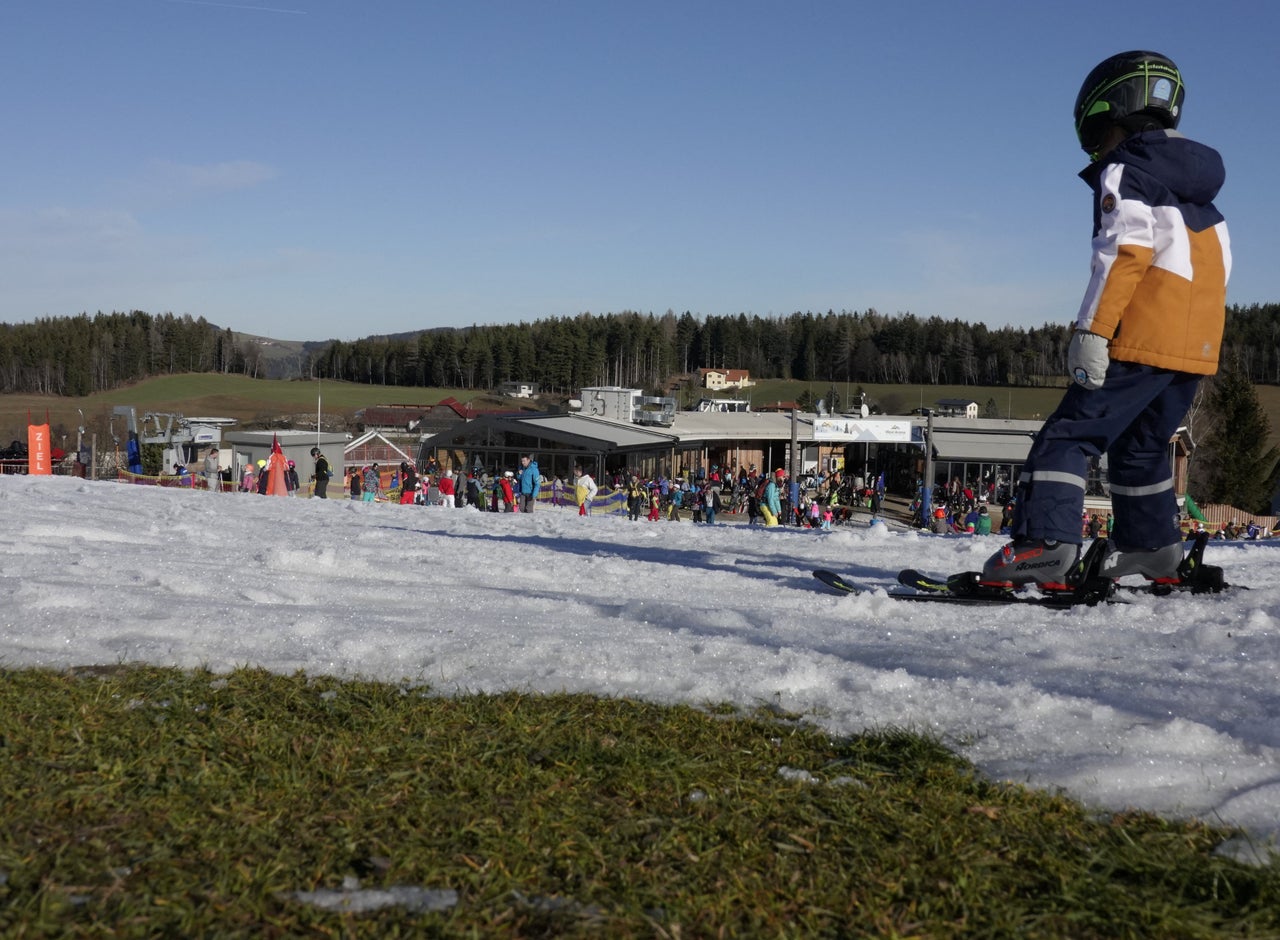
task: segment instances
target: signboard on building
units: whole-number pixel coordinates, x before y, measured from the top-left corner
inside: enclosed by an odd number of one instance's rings
[[[813,421],[813,437],[814,441],[841,442],[907,443],[912,442],[912,426],[909,419],[870,419],[833,416],[818,416]]]

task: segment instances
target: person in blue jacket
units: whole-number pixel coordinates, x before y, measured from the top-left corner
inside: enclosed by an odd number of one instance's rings
[[[1114,521],[1099,572],[1110,579],[1137,574],[1149,579],[1176,579],[1184,556],[1167,443],[1191,405],[1202,378],[1217,373],[1232,255],[1225,220],[1213,203],[1226,176],[1219,153],[1178,133],[1184,95],[1182,74],[1170,59],[1153,51],[1137,50],[1112,56],[1093,69],[1082,85],[1073,111],[1079,144],[1092,162],[1080,175],[1093,193],[1092,272],[1066,353],[1071,385],[1034,440],[1018,485],[1018,506],[1011,542],[985,562],[981,578],[986,583],[1064,585],[1072,579],[1083,539],[1080,522],[1091,462],[1107,454]]]
[[[521,469],[518,481],[521,512],[531,512],[540,492],[541,484],[541,478],[537,462],[531,454],[521,457]]]

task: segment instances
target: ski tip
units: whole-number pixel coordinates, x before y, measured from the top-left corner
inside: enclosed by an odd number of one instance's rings
[[[823,569],[817,569],[812,572],[813,577],[825,585],[841,593],[852,594],[860,593],[859,587],[847,581],[841,576],[835,572]]]
[[[936,592],[949,590],[945,581],[939,582],[937,578],[931,577],[915,569],[905,569],[899,572],[897,580],[903,586],[913,588],[917,590]]]

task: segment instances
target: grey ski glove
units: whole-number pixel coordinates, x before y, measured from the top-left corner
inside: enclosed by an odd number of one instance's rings
[[[1109,362],[1108,341],[1105,337],[1078,329],[1073,335],[1069,345],[1067,357],[1068,370],[1071,377],[1077,384],[1088,390],[1096,390],[1103,386]]]

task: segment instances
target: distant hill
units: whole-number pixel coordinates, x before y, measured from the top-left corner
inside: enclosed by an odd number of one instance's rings
[[[326,348],[331,341],[306,341],[284,340],[233,331],[232,334],[237,345],[247,354],[250,349],[257,351],[261,364],[260,378],[279,379],[309,378],[307,364],[309,357]]]
[[[246,352],[253,348],[260,356],[263,369],[257,377],[272,379],[311,378],[306,365],[309,357],[319,354],[333,343],[334,339],[316,340],[284,340],[240,332],[232,330],[232,335],[237,345]],[[413,342],[423,332],[457,331],[453,326],[388,334],[372,334],[361,339],[372,342]]]

